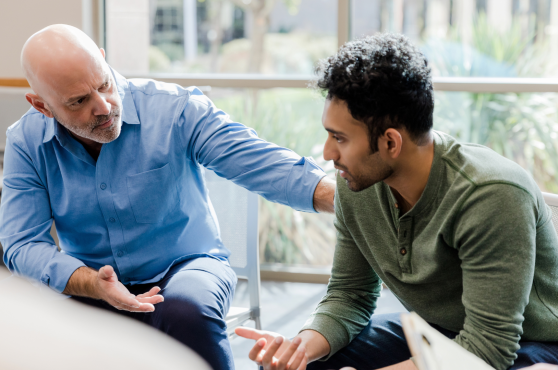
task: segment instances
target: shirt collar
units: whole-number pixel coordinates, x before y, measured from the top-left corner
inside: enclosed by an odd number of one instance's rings
[[[447,150],[447,142],[446,137],[442,133],[432,130],[434,145],[434,155],[429,176],[424,190],[416,204],[406,213],[401,217],[413,217],[418,215],[432,206],[438,195],[441,182],[442,172],[444,164],[443,157]],[[387,190],[392,201],[396,204],[396,200],[392,192],[387,184],[383,183]]]
[[[140,124],[136,108],[129,85],[128,80],[121,75],[109,66],[117,86],[118,92],[122,102],[122,122],[129,124]],[[65,128],[58,123],[56,119],[46,117],[47,123],[43,141],[45,143],[51,140],[56,136],[62,141],[65,133]]]
[[[118,88],[118,91],[122,101],[122,121],[128,124],[141,124],[137,114],[137,110],[133,99],[128,80],[126,79],[112,68],[110,68],[112,72]]]

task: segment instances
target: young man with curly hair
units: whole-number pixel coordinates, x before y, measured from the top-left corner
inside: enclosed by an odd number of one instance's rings
[[[298,335],[290,341],[277,334],[242,328],[237,330],[238,335],[257,340],[249,356],[269,369],[328,369],[337,369],[347,366],[359,369],[415,369],[402,330],[399,314],[373,314],[383,281],[408,310],[416,312],[442,333],[498,370],[523,368],[537,362],[558,363],[558,238],[551,221],[551,214],[536,183],[521,167],[483,146],[459,143],[449,135],[432,130],[434,101],[430,67],[422,53],[402,35],[380,34],[347,44],[320,66],[317,86],[327,92],[322,124],[329,134],[324,150],[324,159],[333,161],[339,171],[335,200],[337,243],[328,291]]]

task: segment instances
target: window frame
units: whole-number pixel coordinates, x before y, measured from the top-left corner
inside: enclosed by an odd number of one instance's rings
[[[256,74],[188,74],[150,73],[143,75],[127,75],[126,78],[151,78],[165,82],[174,83],[184,86],[202,86],[212,88],[250,88],[261,89],[284,88],[307,88],[314,75],[291,75],[287,76]],[[558,92],[558,78],[504,78],[482,77],[433,77],[433,86],[435,91],[444,91],[478,93],[533,93]],[[262,280],[268,280],[327,284],[330,276],[330,268],[318,267],[291,266],[280,264],[265,264],[261,263],[261,274]],[[350,40],[350,18],[351,0],[337,0],[338,7],[337,24],[338,47]],[[105,11],[104,0],[92,0],[98,1],[100,18],[104,21]],[[104,23],[99,29],[98,39],[102,47],[105,42]]]

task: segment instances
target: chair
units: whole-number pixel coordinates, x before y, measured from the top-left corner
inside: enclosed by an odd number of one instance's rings
[[[220,227],[221,237],[224,244],[231,252],[229,260],[231,266],[240,279],[247,279],[250,302],[250,308],[231,307],[226,319],[229,335],[234,335],[234,329],[249,320],[253,320],[257,329],[261,329],[260,314],[260,278],[258,244],[258,196],[237,185],[230,181],[218,176],[212,171],[205,169],[205,175],[206,185],[209,191],[209,196],[215,210]]]
[[[552,222],[556,231],[558,232],[558,195],[556,194],[547,193],[543,193],[543,196],[546,203],[550,208],[552,212]]]

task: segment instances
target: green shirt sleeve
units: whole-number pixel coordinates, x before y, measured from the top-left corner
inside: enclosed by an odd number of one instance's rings
[[[314,330],[323,335],[330,344],[331,350],[328,356],[322,359],[326,360],[342,348],[348,345],[362,330],[369,322],[370,318],[376,307],[376,302],[381,292],[381,281],[355,243],[345,224],[339,194],[336,190],[335,201],[335,209],[336,217],[334,222],[337,234],[337,242],[335,250],[331,278],[328,285],[327,293],[318,305],[316,309],[301,330]]]
[[[463,328],[454,340],[467,350],[484,360],[496,369],[503,370],[511,366],[516,358],[516,351],[520,348],[518,343],[523,332],[522,328],[524,310],[528,302],[533,280],[535,263],[537,222],[540,218],[537,202],[527,191],[514,185],[503,183],[494,183],[474,188],[463,204],[455,223],[454,244],[462,261],[463,291],[462,300],[466,315]]]

